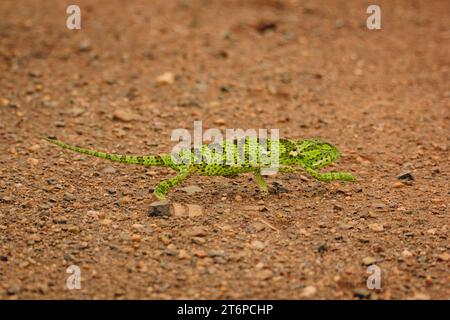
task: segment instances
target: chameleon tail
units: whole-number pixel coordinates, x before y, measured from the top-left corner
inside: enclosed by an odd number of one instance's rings
[[[165,166],[164,159],[160,156],[143,156],[123,155],[113,154],[101,152],[94,150],[86,149],[67,144],[57,140],[45,137],[42,138],[51,143],[78,153],[85,154],[100,158],[109,160],[111,161],[124,163],[129,164],[135,164],[147,166]]]
[[[345,172],[328,172],[322,173],[318,172],[311,168],[307,167],[306,166],[305,171],[318,180],[321,181],[327,182],[340,180],[341,181],[356,181],[355,177],[349,173]]]

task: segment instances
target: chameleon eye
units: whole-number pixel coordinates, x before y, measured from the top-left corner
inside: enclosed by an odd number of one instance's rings
[[[298,152],[296,151],[291,151],[289,154],[289,155],[294,157],[298,156]]]

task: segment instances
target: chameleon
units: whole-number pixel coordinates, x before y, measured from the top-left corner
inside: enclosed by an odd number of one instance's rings
[[[140,156],[136,155],[124,155],[108,153],[74,146],[49,137],[42,137],[47,141],[58,146],[75,152],[113,161],[128,164],[147,166],[167,167],[172,169],[178,173],[175,177],[159,182],[153,193],[158,200],[165,200],[168,192],[194,174],[206,176],[220,176],[231,177],[245,173],[253,173],[255,182],[263,194],[270,192],[268,185],[262,173],[267,164],[259,152],[253,152],[255,148],[269,150],[276,143],[270,139],[261,140],[251,137],[220,142],[213,147],[218,148],[211,151],[211,144],[203,144],[200,149],[180,150],[178,159],[170,153]],[[353,181],[357,180],[352,174],[345,172],[319,172],[318,170],[330,165],[340,157],[340,153],[335,146],[319,138],[313,138],[300,140],[280,139],[276,140],[278,156],[278,172],[287,173],[294,173],[302,170],[319,181],[327,182],[332,181]],[[217,152],[222,150],[231,150],[231,156],[236,160],[232,163],[224,161],[205,161],[203,155],[207,154],[211,156],[218,155],[220,159],[224,160],[225,154]],[[196,150],[200,150],[200,159],[195,157],[199,155]],[[179,161],[183,159],[192,161]],[[270,152],[266,153],[270,156]]]

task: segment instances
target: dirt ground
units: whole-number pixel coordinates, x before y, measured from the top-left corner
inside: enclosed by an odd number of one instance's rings
[[[2,0],[0,4],[0,299],[198,299],[446,299],[450,298],[449,187],[450,98],[449,83],[449,1],[376,1],[382,10],[381,30],[366,29],[368,1],[280,1],[275,0],[223,1],[156,0],[148,1],[77,1],[81,9],[81,30],[67,30],[65,1],[24,1]],[[353,183],[321,183],[301,174],[281,174],[268,179],[279,192],[262,198],[250,174],[231,179],[220,177],[193,177],[168,195],[170,203],[191,204],[191,216],[149,217],[148,210],[154,199],[151,192],[159,181],[173,175],[170,170],[118,164],[59,149],[38,138],[44,133],[69,143],[115,153],[150,154],[168,152],[176,144],[170,140],[172,129],[185,128],[192,132],[194,120],[203,120],[203,128],[278,128],[282,137],[294,138],[321,137],[337,146],[343,155],[332,169],[352,172],[359,180]],[[367,289],[367,266],[377,265],[381,272],[381,290]],[[81,289],[68,290],[66,283],[70,264],[81,268]],[[401,180],[397,177],[406,171],[414,180]]]

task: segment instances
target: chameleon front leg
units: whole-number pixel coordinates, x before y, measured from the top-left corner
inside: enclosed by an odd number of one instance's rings
[[[156,188],[153,193],[160,201],[165,200],[165,196],[170,189],[178,185],[188,178],[195,170],[196,169],[191,168],[187,168],[185,169],[181,169],[179,174],[171,179],[165,180],[159,183],[159,184]]]
[[[349,173],[345,172],[330,172],[322,173],[318,172],[311,168],[307,167],[303,169],[313,177],[320,181],[325,181],[325,182],[338,180],[345,181],[355,181],[356,179],[354,176]]]
[[[261,191],[266,194],[266,193],[270,192],[269,191],[267,183],[261,173],[260,170],[256,170],[258,171],[254,171],[255,180]]]

